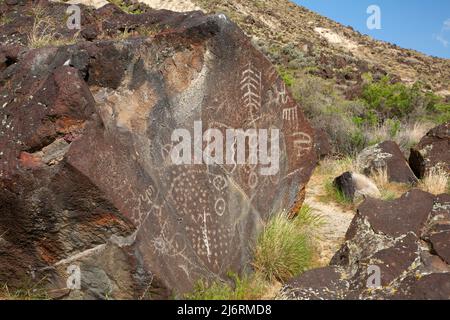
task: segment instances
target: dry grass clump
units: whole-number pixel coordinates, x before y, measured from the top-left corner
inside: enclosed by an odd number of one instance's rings
[[[369,128],[364,132],[365,140],[371,142],[370,144],[391,140],[396,142],[402,151],[409,151],[410,148],[420,142],[421,138],[436,124],[424,121],[419,121],[411,123],[401,123],[392,121],[388,121],[376,127]]]
[[[437,195],[450,192],[450,185],[449,187],[450,180],[450,176],[448,172],[444,169],[439,167],[434,167],[429,171],[419,183],[419,188],[423,190],[432,194]]]
[[[28,35],[28,45],[32,48],[39,48],[49,46],[58,46],[69,45],[75,43],[77,38],[78,34],[76,34],[71,38],[67,39],[62,37],[56,30],[57,30],[58,23],[63,23],[48,15],[47,14],[42,6],[37,5],[31,9],[31,14],[34,18],[33,25],[29,34]]]
[[[0,300],[48,300],[49,298],[47,292],[43,289],[39,287],[40,283],[30,286],[26,286],[25,285],[26,289],[12,289],[6,284],[0,285]]]

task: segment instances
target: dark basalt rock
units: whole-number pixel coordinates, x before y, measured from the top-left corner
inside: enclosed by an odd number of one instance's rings
[[[5,45],[25,48],[16,56],[17,61],[3,69],[0,75],[0,264],[0,282],[18,286],[25,279],[50,279],[45,284],[52,290],[66,288],[67,266],[76,265],[81,268],[81,291],[71,291],[69,297],[104,298],[106,294],[115,298],[165,297],[190,291],[197,280],[222,278],[230,271],[245,272],[251,258],[249,249],[267,219],[281,209],[296,214],[303,201],[305,188],[316,162],[314,132],[273,67],[236,25],[223,15],[206,16],[199,12],[183,13],[150,10],[143,15],[127,15],[110,4],[98,10],[82,7],[84,33],[90,41],[81,40],[71,45],[33,49],[26,48],[27,35],[34,19],[26,14],[33,4],[22,6],[8,6],[14,22],[0,27],[1,53],[6,52]],[[172,130],[184,128],[192,132],[194,121],[201,121],[204,129],[215,128],[224,134],[226,129],[280,129],[280,169],[272,176],[260,175],[261,165],[174,165],[170,158]],[[135,34],[127,40],[114,39],[127,26],[160,27],[152,36]],[[62,18],[68,5],[42,1],[46,14]],[[94,23],[98,28],[99,37],[89,36],[88,30]],[[62,38],[72,36],[72,31],[60,30]]]
[[[345,198],[351,201],[355,201],[368,197],[379,198],[381,195],[376,185],[367,177],[363,175],[352,172],[345,172],[340,176],[334,179],[333,186],[342,193]]]
[[[350,172],[346,172],[342,174],[342,175],[338,177],[333,181],[333,185],[339,190],[340,190],[345,197],[350,200],[353,200],[356,192],[355,186],[353,182],[352,173]]]
[[[396,143],[392,141],[387,141],[364,149],[358,156],[358,162],[362,167],[366,176],[381,170],[386,170],[390,182],[413,184],[417,183],[417,178],[414,174],[400,149]]]
[[[443,124],[429,131],[425,137],[423,137],[417,146],[411,149],[409,160],[409,164],[414,172],[419,178],[423,178],[432,168],[439,167],[450,173],[450,121],[449,123]]]
[[[279,298],[300,299],[450,299],[450,266],[448,260],[448,232],[450,209],[450,195],[434,196],[418,190],[412,190],[399,199],[388,202],[369,198],[359,207],[356,215],[346,235],[346,242],[333,258],[329,267],[308,271],[287,283],[282,290]],[[373,287],[374,269],[379,271],[380,287]]]
[[[300,276],[290,281],[284,286],[282,296],[279,298],[293,300],[329,300],[342,299],[347,295],[349,288],[349,283],[344,279],[342,279],[342,271],[337,267],[330,266],[322,268],[316,269],[304,273]]]

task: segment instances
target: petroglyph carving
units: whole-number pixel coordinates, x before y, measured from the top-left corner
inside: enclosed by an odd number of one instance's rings
[[[252,119],[256,119],[255,118],[261,107],[261,93],[262,89],[261,76],[261,72],[254,68],[250,62],[246,69],[242,73],[241,81],[241,85],[242,99],[244,103],[244,106],[250,114]]]
[[[283,116],[283,120],[290,121],[297,121],[298,117],[298,109],[296,105],[295,107],[283,109],[282,116]]]
[[[226,203],[224,199],[222,198],[220,198],[216,200],[215,205],[215,211],[218,216],[223,216],[224,212],[225,214],[226,207]]]
[[[307,134],[303,132],[297,132],[292,135],[294,138],[294,148],[296,151],[296,156],[299,158],[303,155],[308,152],[312,149],[312,137]]]
[[[273,108],[286,104],[291,101],[287,91],[285,83],[283,81],[279,80],[279,81],[275,82],[271,89],[268,92],[269,97],[268,98],[268,103],[269,107]]]

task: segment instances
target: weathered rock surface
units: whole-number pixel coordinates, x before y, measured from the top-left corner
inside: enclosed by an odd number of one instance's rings
[[[430,169],[438,167],[450,173],[450,122],[431,129],[425,137],[424,136],[416,147],[411,149],[409,160],[409,164],[414,172],[419,178],[423,178],[430,170]]]
[[[336,178],[333,182],[334,186],[348,199],[352,201],[367,197],[378,198],[381,196],[380,192],[375,183],[365,176],[357,173],[351,172],[345,172],[340,176]]]
[[[358,162],[365,174],[369,175],[378,171],[386,170],[388,178],[390,182],[413,184],[417,183],[417,178],[414,174],[399,147],[394,141],[386,141],[376,145],[366,148],[358,156]]]
[[[448,259],[448,228],[450,221],[450,195],[445,194],[437,197],[419,190],[414,189],[396,200],[388,202],[369,198],[359,207],[356,215],[346,235],[346,242],[336,254],[328,267],[307,272],[289,282],[283,289],[280,298],[297,299],[450,299],[450,267]],[[380,286],[374,287],[373,275],[378,271],[380,272]]]
[[[28,50],[26,40],[33,21],[27,13],[35,4],[27,2],[21,6],[0,4],[15,21],[0,27],[2,67],[0,82],[0,280],[16,287],[26,279],[48,279],[44,282],[50,289],[66,288],[67,266],[76,265],[81,268],[81,291],[72,291],[69,297],[92,298],[112,297],[119,298],[159,298],[188,291],[199,278],[211,279],[223,276],[229,271],[244,272],[251,257],[249,249],[266,219],[279,210],[297,211],[303,200],[305,186],[316,163],[313,131],[269,61],[252,46],[248,38],[225,15],[205,16],[201,12],[177,13],[150,10],[142,15],[127,15],[110,4],[98,10],[82,7],[83,21],[81,33],[91,27],[91,36],[72,45]],[[203,129],[216,128],[225,135],[225,129],[280,129],[280,166],[275,175],[260,175],[261,165],[174,165],[169,156],[174,144],[170,138],[174,129],[185,129],[192,134],[194,121],[202,121]],[[157,27],[152,36],[135,34],[126,40],[114,39],[117,33],[142,27]],[[46,14],[60,19],[64,17],[66,5],[41,2]],[[61,30],[61,37],[71,37],[73,31]]]

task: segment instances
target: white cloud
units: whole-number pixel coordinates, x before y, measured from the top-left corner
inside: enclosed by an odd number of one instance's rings
[[[445,39],[442,35],[434,35],[434,38],[441,43],[444,47],[448,47],[449,45],[449,41]]]
[[[440,32],[439,34],[435,34],[434,33],[433,38],[438,41],[445,47],[449,47],[450,42],[447,37],[446,35],[450,32],[450,18],[448,18],[448,19],[444,21]]]
[[[448,31],[450,31],[450,18],[448,18],[448,19],[444,21],[443,26],[443,30]]]

